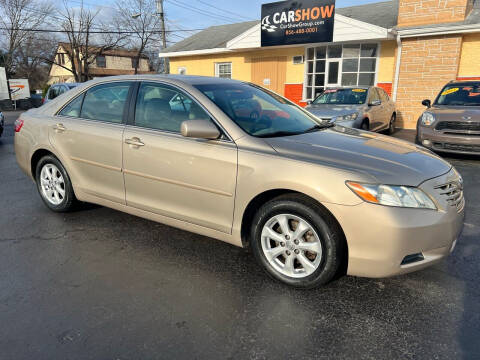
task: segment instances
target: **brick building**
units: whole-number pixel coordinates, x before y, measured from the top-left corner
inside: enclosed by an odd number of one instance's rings
[[[398,126],[414,129],[418,117],[424,108],[421,104],[422,99],[433,99],[446,82],[457,79],[480,79],[480,0],[395,0],[345,8],[336,9],[333,42],[269,47],[261,47],[261,21],[256,21],[210,27],[168,48],[160,56],[170,58],[171,73],[226,77],[253,82],[271,89],[302,105],[311,100],[327,86],[376,85],[384,88],[398,104]]]

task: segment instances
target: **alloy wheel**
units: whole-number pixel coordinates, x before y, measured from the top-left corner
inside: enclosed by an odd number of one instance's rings
[[[42,167],[40,175],[40,182],[42,195],[47,201],[53,205],[58,206],[64,201],[65,197],[65,182],[62,174],[58,168],[54,164],[48,163]]]
[[[303,278],[308,276],[315,272],[320,266],[322,259],[322,244],[318,235],[314,228],[305,220],[295,215],[289,214],[280,214],[274,216],[267,221],[262,229],[261,240],[261,244],[264,255],[270,265],[278,272],[286,276],[294,278]]]

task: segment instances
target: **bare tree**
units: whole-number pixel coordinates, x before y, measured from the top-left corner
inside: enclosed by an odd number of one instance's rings
[[[135,74],[138,74],[138,69],[142,55],[148,55],[144,54],[151,44],[159,41],[159,32],[161,21],[160,17],[156,15],[157,10],[155,0],[117,0],[116,5],[118,13],[117,23],[121,29],[132,33],[132,37],[130,39],[132,43],[132,47],[136,49],[137,53],[134,65],[135,65]]]
[[[4,29],[0,31],[0,47],[5,48],[5,58],[4,63],[7,74],[12,75],[15,71],[15,54],[24,43],[24,42],[33,37],[32,30],[36,30],[48,23],[48,18],[53,10],[53,6],[47,2],[36,0],[0,0],[0,26]]]
[[[15,77],[20,78],[28,78],[31,89],[41,89],[47,83],[49,75],[49,61],[55,54],[56,45],[57,45],[56,37],[49,34],[37,34],[26,38],[15,54]]]
[[[63,20],[62,27],[65,32],[68,42],[64,49],[71,65],[71,69],[53,59],[52,63],[57,65],[71,72],[74,76],[76,82],[83,82],[89,80],[89,73],[90,65],[96,60],[97,56],[102,55],[105,51],[114,49],[119,46],[125,38],[124,34],[112,32],[112,29],[99,21],[98,16],[100,9],[92,10],[84,7],[82,1],[79,8],[70,8],[66,0],[64,0],[64,6],[63,10],[59,11],[59,15]]]

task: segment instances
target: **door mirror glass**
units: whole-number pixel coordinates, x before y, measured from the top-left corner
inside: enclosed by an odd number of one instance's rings
[[[181,123],[181,134],[185,137],[204,139],[214,140],[219,138],[221,134],[217,127],[209,120],[188,120]]]
[[[426,106],[428,108],[432,107],[431,106],[431,101],[428,99],[426,99],[422,101],[422,105]]]

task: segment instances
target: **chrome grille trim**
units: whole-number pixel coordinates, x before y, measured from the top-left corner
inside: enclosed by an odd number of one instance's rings
[[[439,195],[446,196],[446,200],[449,205],[455,206],[458,212],[462,211],[465,205],[463,190],[463,187],[460,181],[452,181],[445,184],[439,185],[434,188],[439,191]]]

